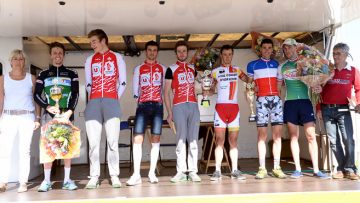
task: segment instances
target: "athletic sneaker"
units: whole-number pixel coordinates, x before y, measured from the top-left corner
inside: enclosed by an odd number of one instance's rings
[[[290,177],[293,179],[298,179],[303,176],[302,172],[300,171],[295,170],[291,175]]]
[[[38,192],[46,192],[52,189],[51,187],[51,183],[49,183],[44,180],[41,184],[39,188],[38,187]]]
[[[188,177],[190,181],[191,180],[193,182],[201,182],[201,179],[196,172],[190,172]]]
[[[231,173],[231,177],[232,179],[245,180],[246,178],[243,174],[242,176],[242,172],[240,170],[236,170]]]
[[[88,189],[95,189],[99,187],[99,182],[98,177],[91,177],[87,184],[85,188]]]
[[[217,181],[221,179],[221,172],[216,170],[213,174],[210,179],[212,181]]]
[[[263,179],[267,177],[268,176],[266,168],[259,167],[259,171],[257,173],[255,177],[255,179]]]
[[[321,172],[322,171],[318,171],[318,172],[313,174],[314,177],[317,177],[321,179],[331,179],[331,177],[326,174]]]
[[[67,190],[74,190],[78,189],[78,188],[75,183],[74,181],[70,180],[69,180],[65,183],[64,181],[62,188],[62,189]]]
[[[113,189],[114,188],[120,188],[121,187],[121,183],[118,177],[119,176],[111,176],[111,181]]]
[[[281,167],[277,167],[273,169],[272,172],[273,176],[277,178],[284,179],[287,177],[282,170]]]
[[[25,183],[21,183],[17,191],[19,193],[26,192],[27,190],[27,184]]]
[[[178,172],[174,177],[170,179],[170,182],[174,183],[187,181],[187,175],[181,172]]]
[[[135,174],[130,177],[130,178],[126,183],[127,186],[134,186],[142,183],[142,180],[140,175],[135,175]]]
[[[149,182],[153,184],[160,182],[159,181],[155,174],[153,173],[149,174],[151,173],[148,174]]]

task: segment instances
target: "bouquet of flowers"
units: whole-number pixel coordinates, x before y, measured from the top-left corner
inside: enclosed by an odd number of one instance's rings
[[[211,70],[217,65],[219,65],[219,60],[218,62],[219,56],[219,51],[213,48],[201,48],[203,49],[198,49],[195,53],[191,61],[191,63],[193,63],[196,69],[196,70],[200,71]]]
[[[75,158],[80,156],[80,147],[81,143],[80,138],[80,130],[76,127],[71,124],[71,122],[67,123],[63,123],[56,120],[52,120],[46,124],[41,128],[40,149],[40,163],[46,163],[54,161],[56,159],[68,159]]]
[[[273,42],[273,51],[274,49],[272,56],[274,58],[278,58],[279,60],[282,56],[281,43],[283,42],[279,39],[278,39],[264,35],[260,33],[256,32],[251,32],[252,42],[252,48],[259,58],[260,56],[261,58],[261,50],[260,52],[261,44],[262,40],[266,38],[269,39],[271,39]]]
[[[298,59],[296,63],[297,67],[297,74],[298,78],[303,82],[310,88],[316,87],[316,86],[324,84],[330,79],[331,79],[334,73],[334,66],[327,60],[323,54],[319,52],[316,48],[300,43],[297,45]],[[321,101],[320,94],[311,90],[310,98],[314,106]]]

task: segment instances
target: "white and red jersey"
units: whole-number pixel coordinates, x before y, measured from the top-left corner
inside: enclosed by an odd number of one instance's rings
[[[223,103],[228,104],[236,104],[238,103],[238,99],[237,95],[238,91],[238,84],[239,78],[246,74],[238,68],[240,67],[232,66],[227,67],[221,66],[211,71],[213,72],[212,73],[212,77],[217,81],[217,104]]]
[[[162,92],[164,81],[165,74],[165,70],[166,70],[164,66],[156,62],[154,63],[149,63],[145,62],[134,68],[133,86],[133,91],[134,97],[138,97],[138,102],[158,102],[162,103]]]
[[[90,95],[90,99],[103,98],[109,98],[116,99],[120,98],[124,91],[126,86],[126,65],[121,55],[110,50],[109,50],[104,53],[96,53],[88,57],[85,64],[86,84],[86,89]]]
[[[195,94],[195,81],[196,73],[195,68],[191,65],[185,62],[183,62],[177,61],[176,64],[171,65],[167,70],[166,75],[166,79],[170,79],[172,80],[172,84],[171,85],[174,95],[173,101],[173,105],[174,105],[187,102],[196,103],[197,103],[197,100]]]
[[[258,88],[257,96],[279,96],[279,92],[277,86],[278,81],[282,81],[280,76],[278,72],[278,67],[279,65],[277,61],[272,59],[266,59],[260,58],[260,59],[252,61],[248,64],[247,69],[248,77],[253,78]]]

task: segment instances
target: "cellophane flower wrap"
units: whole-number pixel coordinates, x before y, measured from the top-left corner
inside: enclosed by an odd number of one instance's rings
[[[80,149],[81,143],[80,134],[80,130],[71,123],[72,122],[67,123],[63,123],[56,120],[51,120],[41,128],[40,149],[40,163],[45,163],[52,162],[56,159],[68,159],[75,158],[80,156]]]
[[[325,84],[329,79],[331,79],[334,73],[334,66],[325,57],[322,53],[315,48],[302,43],[297,44],[298,59],[296,63],[297,65],[297,72],[298,78],[303,82],[310,88],[310,92],[309,96],[312,103],[314,105],[318,104],[321,100],[320,92],[319,94],[311,90],[311,88],[316,86]]]
[[[211,70],[218,65],[219,65],[219,52],[217,49],[211,48],[201,48],[196,51],[191,61],[191,63],[193,63],[196,69],[196,70],[200,71]]]

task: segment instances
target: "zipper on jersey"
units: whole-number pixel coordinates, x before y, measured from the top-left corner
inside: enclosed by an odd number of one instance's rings
[[[152,72],[153,64],[150,64],[150,101],[152,101],[153,97],[153,84],[152,86],[153,82],[153,77]]]
[[[105,66],[104,68],[104,58],[105,54],[102,54],[102,65],[100,70],[101,72],[101,78],[102,82],[101,80],[102,89],[101,87],[102,99],[104,96],[104,91],[103,93],[104,85],[104,77],[103,79],[104,70]]]
[[[185,76],[187,87],[187,94],[186,92],[187,97],[185,98],[187,98],[186,102],[190,101],[189,100],[189,89],[190,87],[188,79],[188,74],[185,62],[184,65],[184,66],[186,77]]]
[[[270,77],[268,77],[268,83],[268,84],[270,88],[270,93],[272,94],[273,93],[271,84]],[[267,75],[269,76],[270,75],[269,70],[268,62],[266,60],[265,64],[266,62],[267,71]]]

